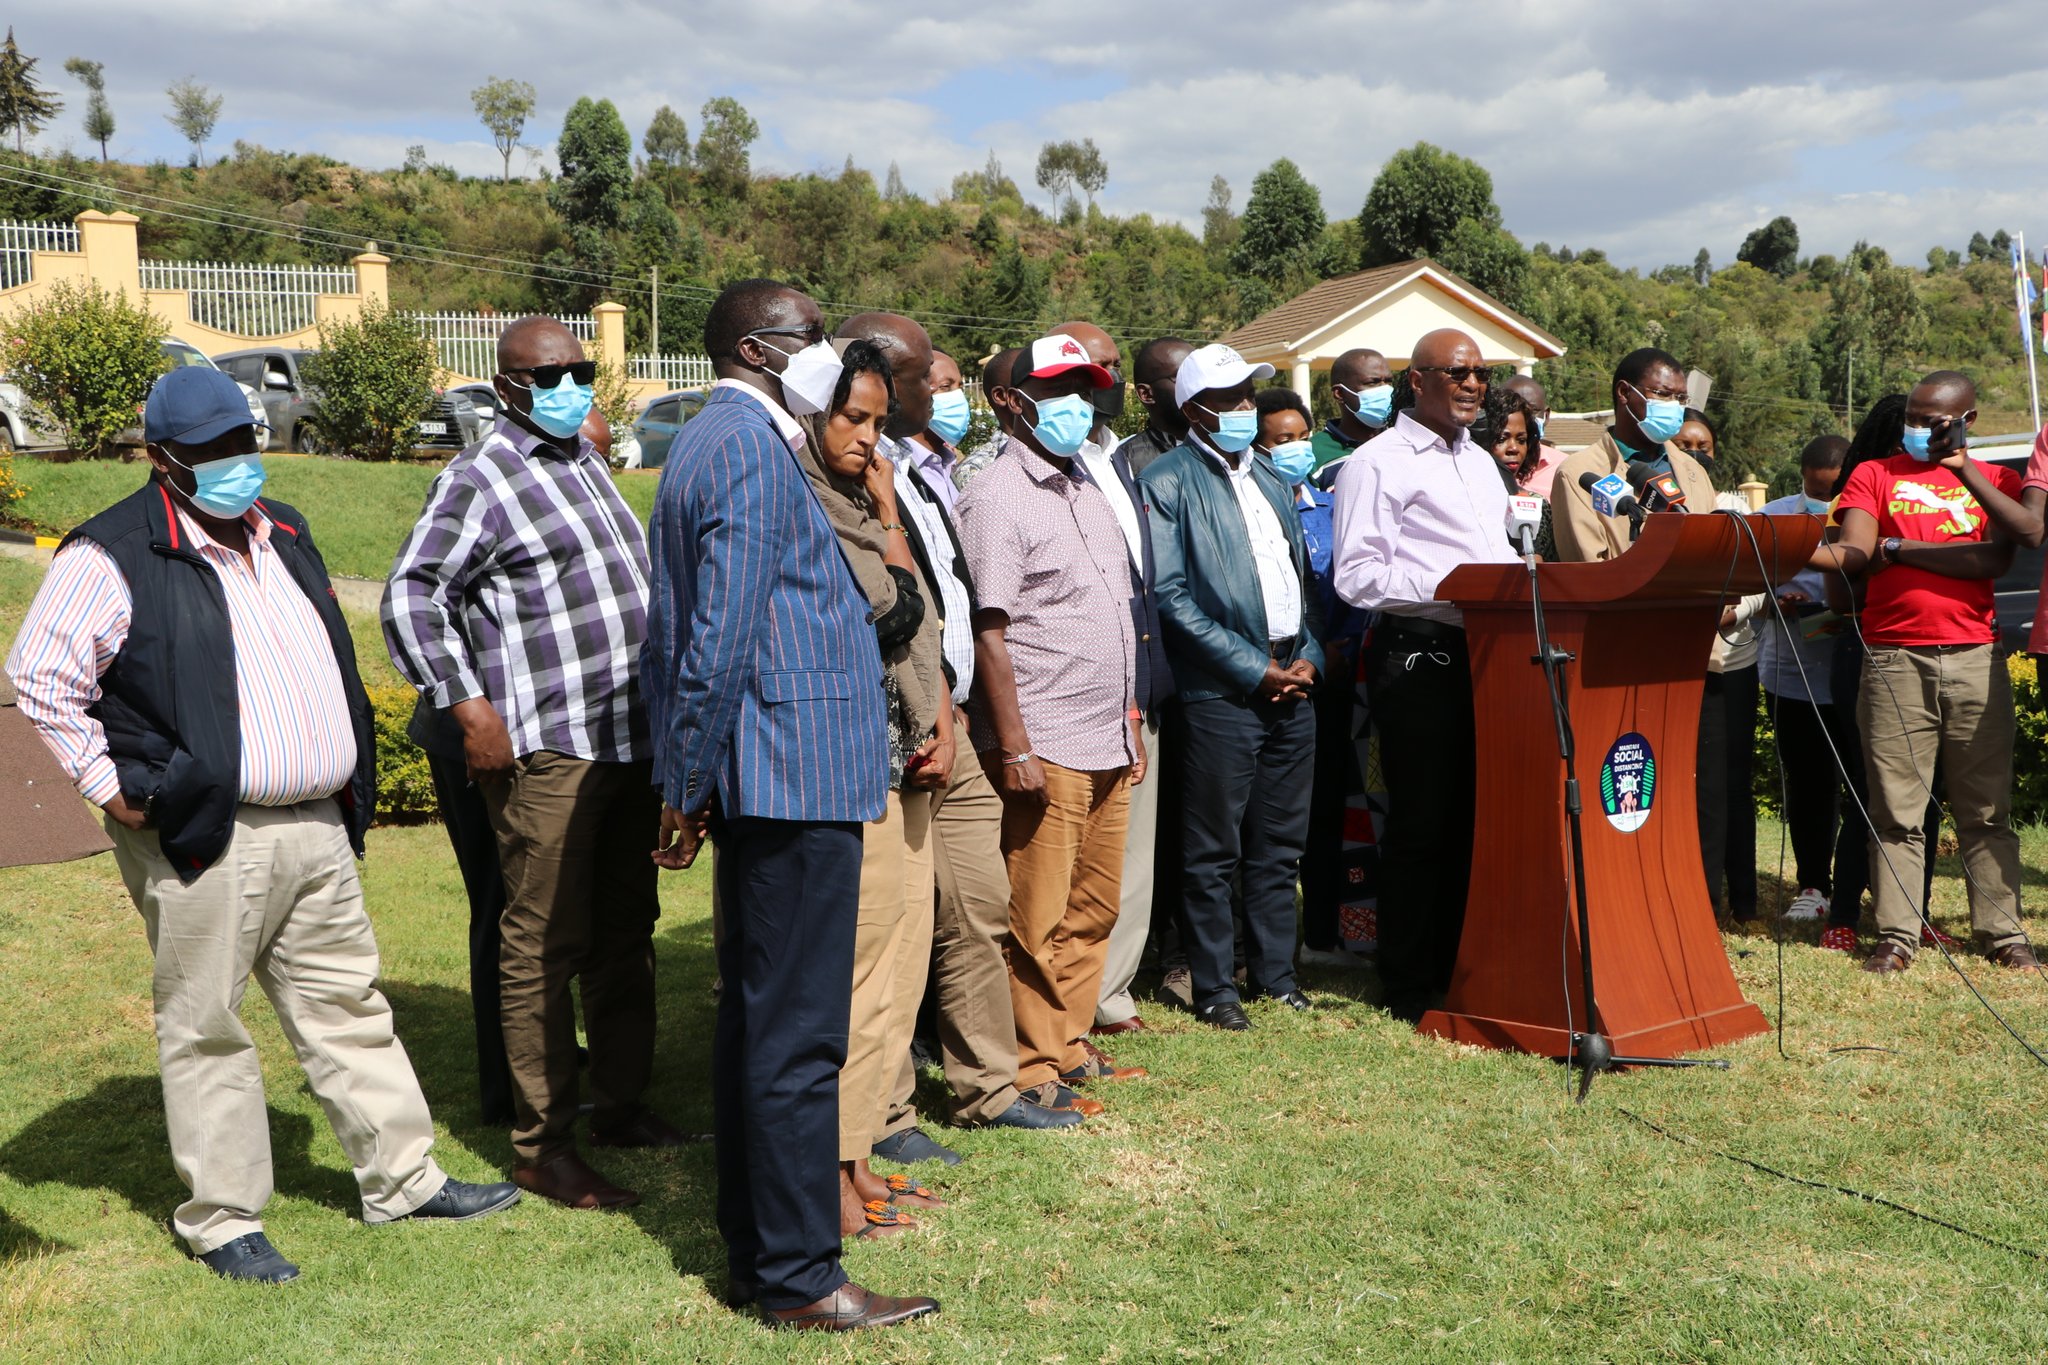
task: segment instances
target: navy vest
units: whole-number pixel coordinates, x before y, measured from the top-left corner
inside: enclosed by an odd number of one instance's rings
[[[126,803],[148,813],[167,860],[188,884],[219,859],[231,839],[239,788],[240,740],[234,645],[224,589],[210,564],[193,550],[173,511],[170,492],[154,477],[145,487],[73,530],[63,543],[84,539],[105,550],[125,577],[132,605],[128,638],[100,678],[101,698],[87,710],[103,727]],[[275,523],[268,543],[326,625],[342,678],[358,750],[355,776],[336,796],[357,856],[374,807],[375,745],[369,701],[357,674],[352,639],[303,517],[284,503],[262,502],[257,505]]]

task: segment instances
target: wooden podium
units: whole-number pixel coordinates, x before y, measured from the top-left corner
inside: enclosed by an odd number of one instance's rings
[[[1474,687],[1478,753],[1473,866],[1459,955],[1444,1007],[1423,1015],[1418,1031],[1463,1042],[1563,1058],[1573,1029],[1607,1033],[1617,1054],[1666,1058],[1766,1031],[1763,1013],[1741,996],[1716,927],[1702,870],[1695,787],[1696,747],[1704,679],[1721,606],[1787,580],[1802,568],[1821,537],[1821,522],[1807,516],[1748,516],[1764,566],[1733,516],[1664,512],[1649,516],[1637,544],[1613,561],[1540,566],[1541,588],[1550,640],[1573,657],[1561,670],[1576,740],[1597,1016],[1588,1029],[1560,760],[1548,686],[1538,663],[1526,565],[1468,565],[1450,573],[1436,594],[1464,611]]]

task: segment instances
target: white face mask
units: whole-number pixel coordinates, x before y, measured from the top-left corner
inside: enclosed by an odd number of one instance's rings
[[[821,341],[793,353],[782,352],[790,358],[780,376],[786,405],[793,415],[800,416],[824,412],[830,404],[843,369],[843,362],[837,350],[828,341]]]

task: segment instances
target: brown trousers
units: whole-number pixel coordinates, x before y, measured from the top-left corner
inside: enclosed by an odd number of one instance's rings
[[[1127,767],[1090,773],[1042,762],[1046,776],[1047,803],[1041,810],[1006,802],[1003,844],[1011,886],[1009,963],[1018,1045],[1017,1087],[1030,1090],[1084,1064],[1082,1042],[1095,1016],[1110,932],[1118,916],[1130,791]]]
[[[651,1074],[655,1024],[653,931],[658,914],[656,870],[648,855],[658,836],[660,805],[648,762],[594,762],[543,750],[518,761],[511,780],[483,785],[506,882],[501,951],[502,1021],[514,1095],[513,1149],[519,1166],[542,1165],[574,1150],[578,1104],[577,1045],[571,981],[579,981],[595,1132],[625,1125],[635,1117]]]
[[[931,971],[943,1068],[954,1099],[952,1121],[963,1126],[986,1122],[1005,1112],[1016,1100],[1017,1036],[1004,949],[1010,937],[1010,885],[1001,847],[1002,803],[978,762],[968,753],[954,768],[951,784],[939,801],[932,820],[937,899]],[[897,1079],[897,1103],[907,1110],[915,1071],[906,1050]]]
[[[839,1155],[842,1162],[866,1158],[885,1131],[900,1065],[905,1066],[930,959],[933,921],[932,794],[925,791],[889,792],[883,816],[864,825],[847,1058],[840,1075]]]

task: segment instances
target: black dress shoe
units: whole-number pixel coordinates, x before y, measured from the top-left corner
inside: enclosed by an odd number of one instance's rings
[[[262,1283],[281,1284],[297,1278],[300,1272],[298,1266],[288,1261],[271,1245],[263,1232],[258,1231],[241,1236],[212,1251],[200,1254],[197,1258],[222,1278]]]
[[[920,1128],[914,1126],[873,1144],[872,1155],[901,1164],[909,1164],[926,1160],[937,1160],[948,1165],[959,1164],[963,1159],[960,1154],[936,1142]]]
[[[728,1285],[724,1297],[724,1302],[731,1308],[738,1309],[755,1305],[759,1296],[759,1285],[753,1281],[729,1277]]]
[[[831,1295],[807,1305],[789,1309],[764,1309],[764,1317],[771,1325],[790,1329],[841,1332],[863,1328],[892,1326],[938,1312],[939,1304],[929,1296],[895,1297],[874,1294],[849,1281]]]
[[[1235,1001],[1228,1001],[1198,1008],[1194,1013],[1197,1020],[1228,1031],[1251,1031],[1252,1025],[1241,1004]]]
[[[1289,1009],[1298,1012],[1308,1012],[1315,1008],[1313,1003],[1300,989],[1274,994],[1270,998]]]
[[[465,1221],[486,1216],[510,1207],[520,1201],[520,1188],[511,1183],[472,1184],[450,1178],[446,1180],[440,1190],[403,1218],[410,1219],[434,1219],[448,1221]]]
[[[1003,1112],[985,1121],[983,1126],[1041,1130],[1069,1127],[1083,1122],[1086,1116],[1077,1109],[1047,1107],[1020,1096]]]

